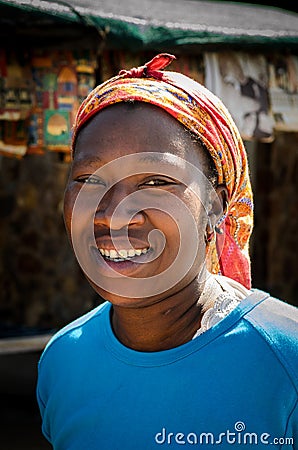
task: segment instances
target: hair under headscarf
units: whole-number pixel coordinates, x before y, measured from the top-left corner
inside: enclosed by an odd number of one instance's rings
[[[251,287],[250,261],[249,254],[249,240],[253,225],[253,201],[246,152],[239,132],[230,114],[219,98],[199,83],[180,73],[162,70],[176,57],[168,54],[159,54],[143,66],[129,70],[121,70],[118,76],[113,77],[95,88],[82,103],[77,114],[73,130],[72,149],[74,149],[77,136],[82,126],[101,110],[106,107],[119,102],[131,100],[150,103],[165,110],[199,138],[204,144],[210,154],[216,168],[219,184],[225,185],[228,193],[228,200],[227,211],[218,225],[221,231],[216,237],[216,242],[211,242],[209,252],[211,258],[209,270],[213,273],[225,275],[239,282],[247,288]]]

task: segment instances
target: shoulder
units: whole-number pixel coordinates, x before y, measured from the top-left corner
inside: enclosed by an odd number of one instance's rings
[[[262,301],[256,304],[254,308],[247,312],[245,318],[261,336],[271,350],[282,364],[298,389],[298,308],[279,299],[269,296]]]
[[[264,330],[271,335],[281,338],[292,340],[297,344],[298,335],[298,331],[297,327],[298,323],[298,308],[279,299],[268,296],[263,301],[259,303],[245,316],[257,324],[261,325]]]
[[[47,344],[43,352],[39,361],[39,366],[43,360],[48,353],[53,349],[57,349],[66,345],[70,345],[78,342],[78,338],[83,335],[83,329],[84,331],[84,335],[88,334],[88,330],[93,327],[95,320],[96,322],[96,327],[98,322],[104,317],[106,313],[109,314],[109,310],[110,302],[104,302],[97,307],[65,326],[62,329],[55,333]]]

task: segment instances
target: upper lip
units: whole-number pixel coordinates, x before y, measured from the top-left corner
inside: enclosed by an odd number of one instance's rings
[[[116,250],[116,251],[124,249],[124,250],[135,249],[135,250],[142,249],[148,249],[151,245],[146,242],[142,241],[138,239],[128,238],[129,239],[129,243],[128,243],[126,238],[125,242],[123,239],[113,238],[113,240],[110,236],[106,236],[104,237],[99,237],[95,239],[97,247],[101,249],[110,251],[111,250]]]

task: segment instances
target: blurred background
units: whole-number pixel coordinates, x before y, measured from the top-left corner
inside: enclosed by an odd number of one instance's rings
[[[71,128],[79,104],[95,85],[118,73],[120,69],[140,66],[160,52],[173,53],[177,58],[168,70],[178,70],[205,85],[221,98],[228,107],[244,139],[248,154],[255,201],[255,226],[251,242],[251,251],[253,286],[265,290],[291,304],[298,305],[297,255],[298,249],[297,217],[298,153],[298,21],[297,6],[284,2],[280,5],[216,1],[182,0],[127,0],[123,3],[110,0],[72,0],[68,1],[0,0],[0,304],[0,341],[1,447],[5,450],[41,450],[50,448],[41,434],[39,415],[35,399],[35,384],[38,358],[47,341],[55,331],[102,301],[89,286],[76,262],[65,233],[62,213],[63,195],[69,169]]]

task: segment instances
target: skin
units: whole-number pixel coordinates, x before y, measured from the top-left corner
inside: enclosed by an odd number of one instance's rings
[[[200,186],[200,200],[188,187],[175,178],[168,177],[152,171],[148,162],[148,172],[127,177],[117,183],[105,194],[97,208],[96,214],[83,213],[80,225],[83,233],[90,221],[94,219],[94,231],[98,248],[113,248],[110,236],[111,228],[120,241],[126,229],[133,248],[148,247],[148,234],[155,229],[161,230],[166,239],[166,244],[161,254],[155,259],[145,264],[125,265],[113,264],[119,272],[127,276],[147,278],[162,272],[170,266],[179,249],[179,230],[173,218],[164,212],[153,208],[139,209],[134,215],[128,210],[130,206],[120,209],[115,221],[112,221],[112,214],[121,201],[136,192],[147,195],[154,189],[153,194],[161,203],[166,194],[171,193],[188,208],[195,220],[198,232],[198,249],[195,262],[185,277],[167,291],[144,299],[139,292],[129,298],[116,295],[98,286],[85,275],[98,294],[112,303],[112,327],[117,338],[126,346],[139,351],[159,351],[173,348],[188,342],[199,328],[202,314],[210,305],[203,305],[199,298],[204,285],[201,278],[205,271],[206,235],[210,234],[223,209],[226,192],[225,187],[219,186],[212,192],[205,186]],[[88,179],[97,169],[122,156],[144,152],[162,152],[169,163],[173,154],[189,162],[205,173],[208,173],[208,160],[205,152],[177,120],[161,109],[152,105],[143,103],[127,104],[121,103],[104,109],[86,124],[79,133],[77,140],[69,178],[66,188],[64,202],[64,216],[67,233],[71,242],[71,225],[73,208],[78,194]],[[111,171],[105,174],[101,180],[95,179],[88,189],[102,188],[102,184],[120,175]],[[176,169],[183,173],[183,166]],[[99,264],[98,271],[102,270]]]

